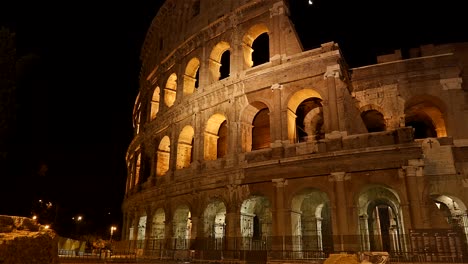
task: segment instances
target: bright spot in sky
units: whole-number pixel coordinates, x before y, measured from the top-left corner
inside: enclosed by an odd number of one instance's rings
[[[312,2],[314,1],[310,0],[308,1],[309,5],[312,5],[314,3]]]

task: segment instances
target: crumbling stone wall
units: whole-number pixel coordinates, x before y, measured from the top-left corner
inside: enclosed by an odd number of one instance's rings
[[[13,216],[0,215],[0,264],[58,264],[58,237],[54,231],[46,228],[30,218]]]

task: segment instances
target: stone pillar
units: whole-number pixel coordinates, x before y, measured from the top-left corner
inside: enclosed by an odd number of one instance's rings
[[[226,244],[226,249],[228,250],[232,250],[239,249],[241,239],[240,222],[240,212],[236,206],[235,208],[231,208],[227,210],[225,221],[226,221],[225,232],[226,236],[225,240]]]
[[[283,177],[278,179],[273,179],[272,182],[274,187],[275,207],[272,212],[273,220],[272,249],[275,250],[291,250],[293,246],[291,239],[292,237],[291,223],[290,214],[286,207],[284,202],[285,198],[285,187],[288,182]]]
[[[175,236],[174,233],[173,225],[173,221],[172,217],[169,216],[171,215],[166,214],[165,227],[165,236],[166,244],[165,248],[168,249],[173,249],[175,248],[172,242],[173,242]]]
[[[330,174],[329,180],[334,182],[335,203],[334,207],[336,211],[336,220],[338,229],[336,233],[334,231],[335,237],[335,241],[334,245],[336,251],[343,251],[347,250],[347,246],[345,242],[346,236],[350,234],[348,228],[348,215],[347,213],[348,209],[348,205],[346,197],[347,192],[345,186],[345,181],[350,179],[350,176],[346,176],[346,172],[335,172]]]
[[[270,120],[270,124],[271,138],[272,148],[277,148],[282,147],[282,141],[286,139],[283,138],[283,129],[285,129],[287,134],[287,128],[283,127],[282,121],[283,119],[282,117],[283,113],[281,105],[282,105],[282,93],[283,85],[277,83],[270,86],[273,94],[273,100],[275,103],[276,107],[271,113]],[[279,154],[275,155],[281,157],[281,153],[277,153]]]
[[[334,131],[340,131],[339,122],[339,115],[337,101],[338,101],[336,87],[336,79],[341,77],[341,70],[339,64],[334,64],[336,65],[327,66],[327,70],[324,76],[325,81],[326,79],[328,93],[328,97],[327,104],[323,106],[327,108],[328,115],[326,116],[327,120],[325,120],[325,127],[326,133],[330,133]]]
[[[409,204],[409,209],[411,217],[411,222],[408,228],[428,228],[428,223],[424,220],[426,219],[423,208],[423,199],[420,195],[420,193],[423,193],[424,184],[423,175],[423,170],[424,162],[421,158],[416,160],[408,160],[408,166],[404,166],[402,167],[405,173],[406,187]]]

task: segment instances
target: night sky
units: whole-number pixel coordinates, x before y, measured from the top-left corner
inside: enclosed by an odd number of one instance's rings
[[[50,200],[59,207],[59,218],[68,219],[82,213],[94,226],[105,227],[121,221],[121,210],[126,180],[125,153],[133,135],[132,121],[132,109],[138,90],[139,54],[146,32],[162,1],[154,0],[131,1],[125,0],[108,2],[86,1],[65,1],[52,4],[37,3],[13,15],[5,9],[1,12],[1,22],[16,31],[18,87],[17,98],[19,105],[13,155],[8,177],[2,181],[0,214],[29,215],[36,199]],[[305,49],[319,47],[322,42],[334,41],[339,44],[350,66],[355,67],[375,63],[375,55],[393,53],[394,49],[416,47],[421,44],[468,41],[467,20],[462,14],[461,1],[402,1],[356,1],[314,0],[314,5],[309,5],[307,0],[292,0],[291,13]]]

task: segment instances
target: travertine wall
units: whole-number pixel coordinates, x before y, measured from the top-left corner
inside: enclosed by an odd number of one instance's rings
[[[5,264],[54,264],[59,263],[58,259],[57,242],[58,237],[54,231],[38,224],[32,219],[24,217],[0,215],[0,263]]]

